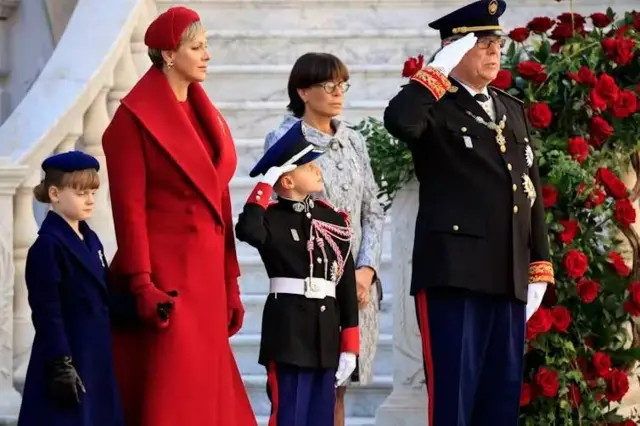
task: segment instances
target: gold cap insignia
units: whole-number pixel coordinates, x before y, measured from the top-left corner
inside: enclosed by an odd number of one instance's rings
[[[497,13],[498,9],[498,3],[496,0],[492,0],[489,4],[488,7],[488,11],[490,15],[494,15]]]

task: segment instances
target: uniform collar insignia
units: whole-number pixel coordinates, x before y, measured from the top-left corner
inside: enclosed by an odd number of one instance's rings
[[[292,200],[284,197],[278,197],[279,203],[283,206],[293,209],[296,213],[303,213],[310,212],[315,206],[315,202],[309,194],[305,199],[300,201],[296,200]]]

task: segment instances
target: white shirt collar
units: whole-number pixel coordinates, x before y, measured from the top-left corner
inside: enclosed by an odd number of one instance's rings
[[[482,91],[477,91],[464,83],[463,83],[458,80],[456,80],[459,84],[467,90],[471,95],[471,96],[475,96],[475,95],[480,93],[489,96],[488,88],[485,86]]]

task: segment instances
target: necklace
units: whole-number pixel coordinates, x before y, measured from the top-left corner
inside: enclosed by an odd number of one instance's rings
[[[466,111],[468,115],[470,115],[477,122],[492,130],[496,133],[496,143],[498,144],[500,152],[505,153],[506,151],[506,139],[504,136],[503,131],[506,125],[506,115],[503,115],[502,119],[498,123],[490,122],[485,121],[483,118],[475,115],[469,111]]]

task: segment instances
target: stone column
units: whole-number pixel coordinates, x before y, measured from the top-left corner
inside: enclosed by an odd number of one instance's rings
[[[376,412],[376,426],[427,426],[427,400],[423,366],[421,341],[415,313],[414,300],[409,294],[411,275],[412,254],[415,223],[418,207],[418,181],[412,181],[399,191],[391,207],[392,227],[392,267],[394,280],[393,299],[393,391]]]
[[[0,425],[12,424],[16,421],[21,401],[21,397],[14,387],[13,379],[14,375],[13,356],[13,312],[14,278],[15,271],[13,259],[14,258],[13,225],[14,214],[13,205],[13,199],[16,189],[25,178],[26,168],[14,165],[9,159],[0,157]]]

